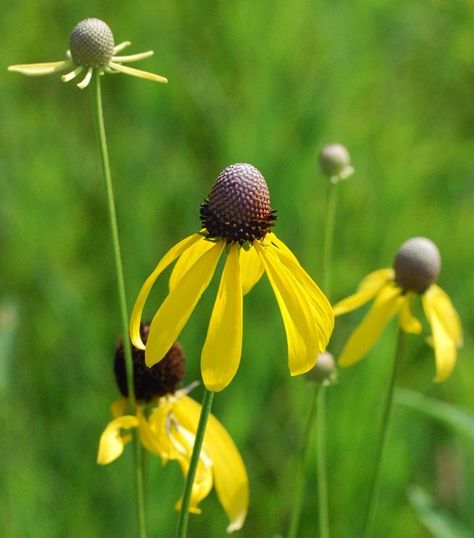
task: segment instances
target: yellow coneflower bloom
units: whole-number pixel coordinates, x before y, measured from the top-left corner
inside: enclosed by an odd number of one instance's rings
[[[441,260],[438,249],[432,241],[423,237],[415,237],[402,244],[395,258],[394,268],[381,269],[371,273],[361,282],[356,293],[334,305],[334,312],[336,316],[352,311],[375,297],[374,302],[366,317],[351,335],[342,352],[339,362],[340,366],[348,366],[360,360],[371,348],[385,326],[394,315],[400,313],[400,327],[404,332],[418,334],[422,331],[421,323],[411,314],[411,304],[417,295],[421,295],[422,305],[432,331],[432,340],[435,354],[436,370],[435,381],[443,381],[451,374],[456,362],[457,350],[462,344],[462,329],[459,317],[447,294],[434,283],[439,275]]]
[[[71,71],[61,77],[63,81],[67,82],[75,78],[85,70],[85,77],[76,85],[82,89],[87,87],[91,80],[94,69],[98,69],[102,73],[120,72],[158,82],[167,83],[167,78],[155,74],[122,65],[124,63],[133,62],[147,58],[154,54],[152,50],[137,54],[121,56],[116,54],[130,45],[128,41],[115,45],[114,37],[110,28],[106,23],[99,19],[93,18],[87,18],[76,25],[72,32],[70,40],[70,48],[66,53],[66,60],[60,61],[29,64],[9,65],[8,70],[31,76],[40,76],[68,70]]]
[[[149,452],[158,456],[164,464],[173,460],[178,462],[185,477],[188,471],[202,406],[187,395],[196,384],[180,390],[176,390],[184,375],[184,359],[181,347],[175,343],[163,359],[152,368],[146,368],[144,360],[144,351],[133,349],[134,385],[138,403],[135,415],[126,413],[128,402],[126,398],[116,401],[112,406],[113,420],[107,425],[100,438],[97,462],[103,465],[111,463],[122,454],[125,446],[132,438],[127,431],[136,427],[142,445]],[[244,523],[248,509],[249,491],[246,469],[238,450],[227,431],[214,416],[210,414],[191,495],[190,512],[200,513],[199,503],[215,488],[219,500],[229,519],[228,533],[240,529]],[[115,371],[118,385],[123,395],[127,397],[127,387],[123,349],[121,345],[116,354]],[[146,326],[142,328],[142,336],[146,339],[149,330]],[[176,507],[180,509],[181,504],[179,500]]]
[[[304,270],[289,249],[269,230],[277,216],[270,206],[268,187],[261,173],[252,165],[239,163],[229,166],[221,172],[213,186],[209,198],[202,204],[200,213],[203,229],[179,242],[163,257],[140,290],[132,314],[130,324],[130,338],[137,348],[146,349],[139,332],[142,311],[150,290],[162,271],[178,258],[169,281],[169,292],[152,320],[145,355],[147,365],[151,366],[161,357],[176,339],[212,278],[221,254],[226,251],[226,259],[206,338],[201,355],[201,367],[204,383],[209,391],[220,391],[230,383],[238,368],[242,351],[243,298],[266,272],[281,312],[287,336],[289,369],[292,375],[303,374],[312,368],[316,362],[318,352],[324,351],[333,329],[334,316],[327,298]]]

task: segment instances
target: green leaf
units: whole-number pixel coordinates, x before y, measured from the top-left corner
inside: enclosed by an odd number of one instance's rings
[[[395,401],[396,403],[418,411],[443,423],[460,433],[474,440],[474,416],[468,412],[451,405],[426,396],[413,390],[398,388],[395,394]]]
[[[462,523],[457,520],[446,510],[439,507],[434,499],[425,489],[418,485],[411,485],[408,490],[408,498],[411,505],[414,509],[420,521],[431,533],[436,538],[472,538],[472,534]]]

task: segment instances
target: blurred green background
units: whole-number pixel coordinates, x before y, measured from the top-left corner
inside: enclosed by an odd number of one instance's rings
[[[11,538],[35,537],[134,536],[131,451],[105,469],[95,464],[98,437],[109,419],[109,404],[118,397],[112,373],[112,356],[120,326],[104,191],[88,93],[56,76],[29,78],[5,71],[9,64],[63,59],[73,25],[87,16],[101,17],[111,26],[117,42],[131,39],[130,53],[154,48],[156,56],[136,66],[168,76],[167,87],[121,75],[103,78],[105,110],[130,305],[154,264],[174,242],[198,229],[198,208],[220,170],[232,162],[251,162],[265,174],[279,218],[275,229],[317,281],[320,276],[327,182],[317,171],[317,152],[326,143],[340,141],[349,147],[357,174],[340,186],[334,253],[332,300],[348,295],[367,272],[390,265],[401,242],[414,235],[426,235],[437,243],[444,259],[439,284],[450,294],[462,317],[466,337],[455,372],[444,384],[435,385],[433,353],[421,337],[410,336],[399,384],[474,414],[473,268],[474,207],[473,4],[471,0],[333,1],[325,0],[201,2],[193,1],[77,2],[5,0],[1,15],[0,84],[0,387],[2,431],[0,439],[0,536]],[[246,462],[252,487],[248,522],[238,536],[285,536],[294,496],[295,459],[313,387],[304,379],[288,377],[283,326],[269,286],[264,279],[245,300],[244,352],[241,367],[232,385],[215,399],[214,412],[232,434]],[[397,406],[385,466],[376,537],[474,536],[474,440],[413,410]],[[359,536],[381,411],[397,329],[393,323],[365,361],[340,372],[339,381],[328,393],[330,518],[334,538]],[[173,537],[176,519],[173,507],[183,488],[179,466],[150,459],[149,502],[150,537]],[[187,357],[187,383],[199,377],[199,356],[216,287],[209,289],[181,336]],[[203,515],[191,517],[190,537],[223,536],[227,520],[213,493],[202,505]],[[427,492],[441,510],[443,525],[430,534],[410,503],[414,491]],[[317,537],[316,467],[311,461],[300,536]],[[340,318],[330,348],[336,355],[364,311]],[[151,315],[159,297],[155,294],[147,313]]]

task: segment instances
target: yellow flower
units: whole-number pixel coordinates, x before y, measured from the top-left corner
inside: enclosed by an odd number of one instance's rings
[[[352,334],[342,352],[339,362],[340,366],[349,366],[361,359],[371,348],[385,326],[393,316],[399,313],[401,330],[407,333],[419,334],[423,330],[420,322],[412,315],[411,305],[417,294],[421,296],[423,309],[431,327],[436,366],[436,374],[435,381],[443,381],[451,374],[456,362],[457,350],[462,344],[462,329],[459,317],[447,294],[434,283],[438,277],[441,265],[440,254],[435,244],[429,239],[422,237],[415,237],[402,244],[395,258],[394,268],[381,269],[371,273],[362,280],[356,293],[334,305],[334,312],[336,316],[352,311],[375,297],[375,301],[365,318]]]
[[[184,375],[184,359],[181,347],[175,343],[162,360],[152,368],[146,368],[144,361],[144,351],[133,349],[134,386],[138,404],[135,414],[127,414],[128,398],[116,401],[111,407],[113,420],[107,425],[100,438],[97,461],[101,466],[111,463],[123,453],[125,445],[131,440],[130,429],[136,428],[142,445],[148,451],[158,456],[165,465],[170,459],[178,462],[185,477],[188,471],[202,406],[187,395],[197,382],[181,390],[175,390]],[[199,503],[210,493],[214,485],[218,498],[230,521],[227,531],[231,532],[240,529],[244,523],[248,508],[249,492],[247,472],[238,450],[227,431],[214,416],[210,414],[191,496],[190,512],[200,513]],[[127,397],[127,388],[123,348],[121,344],[116,353],[115,370],[118,385],[123,395]],[[141,326],[141,333],[145,341],[148,334],[148,326]],[[175,508],[180,509],[181,500]]]
[[[92,18],[87,18],[77,24],[71,33],[70,48],[66,53],[67,59],[62,61],[28,64],[24,64],[9,66],[8,70],[31,76],[38,76],[51,74],[71,69],[70,72],[61,77],[64,82],[68,82],[86,70],[84,78],[76,85],[83,90],[91,80],[94,68],[100,70],[101,74],[105,72],[113,73],[119,72],[167,84],[167,79],[161,76],[122,65],[124,63],[145,59],[153,55],[153,50],[133,55],[119,56],[117,54],[132,43],[127,41],[115,46],[113,34],[108,25],[100,19]]]
[[[208,390],[220,391],[230,383],[237,371],[241,357],[243,325],[243,298],[266,272],[281,312],[287,336],[289,369],[292,375],[302,374],[310,370],[316,362],[318,352],[324,352],[333,328],[334,316],[327,298],[304,270],[290,250],[269,230],[277,216],[270,206],[268,187],[261,173],[251,165],[239,163],[230,166],[223,170],[214,184],[208,200],[202,204],[200,213],[203,229],[181,241],[168,251],[142,286],[133,309],[130,324],[130,337],[136,348],[145,349],[139,330],[142,311],[150,290],[162,271],[177,259],[169,281],[169,292],[153,318],[145,352],[146,365],[152,366],[162,356],[178,336],[213,276],[220,257],[226,250],[226,258],[201,357],[202,376]]]

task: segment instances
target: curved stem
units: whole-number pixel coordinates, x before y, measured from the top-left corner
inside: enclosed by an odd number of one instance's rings
[[[204,393],[201,412],[198,426],[194,442],[193,450],[187,475],[186,477],[181,507],[176,535],[177,538],[185,538],[187,535],[187,531],[189,516],[189,509],[191,498],[192,489],[198,464],[205,433],[206,426],[211,409],[214,396],[214,392],[204,389]]]
[[[322,385],[318,395],[317,412],[317,422],[316,426],[317,430],[316,442],[317,452],[317,468],[318,472],[317,476],[318,492],[319,525],[320,529],[320,538],[329,538],[329,517],[328,494],[327,466],[326,447],[326,387]]]
[[[381,426],[381,430],[376,455],[374,472],[372,478],[369,490],[368,502],[364,522],[363,538],[371,538],[378,505],[382,465],[389,432],[394,396],[394,389],[403,351],[404,340],[403,333],[399,328],[396,350],[394,356],[391,376],[386,396]]]
[[[328,296],[330,295],[331,279],[331,266],[333,242],[335,225],[335,219],[337,203],[337,183],[330,182],[328,189],[325,222],[325,229],[323,247],[322,274],[322,286],[324,291]]]
[[[318,399],[318,394],[322,385],[316,384],[313,396],[311,401],[309,413],[303,434],[302,447],[296,478],[295,492],[293,509],[288,538],[297,538],[299,523],[301,515],[303,498],[303,494],[305,482],[305,474],[309,458],[311,433],[314,428],[314,423],[316,415],[316,403]]]
[[[98,70],[94,70],[94,79],[92,97],[92,105],[96,129],[100,150],[103,173],[106,192],[113,250],[114,254],[116,275],[120,308],[123,342],[127,378],[128,398],[134,415],[136,411],[136,401],[133,378],[133,369],[131,345],[128,335],[128,311],[126,297],[124,276],[118,228],[112,179],[111,175],[105,128],[101,93],[100,76]],[[142,453],[138,435],[134,435],[134,454],[136,501],[136,513],[139,538],[146,538],[145,504],[144,499]]]

